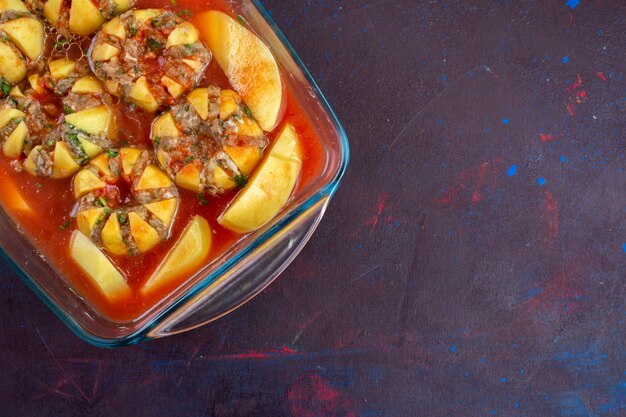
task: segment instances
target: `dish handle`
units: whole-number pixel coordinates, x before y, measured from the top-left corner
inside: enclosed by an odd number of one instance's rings
[[[277,233],[242,259],[228,271],[202,291],[176,309],[145,336],[151,339],[163,337],[191,330],[216,320],[241,306],[258,294],[276,279],[294,259],[306,244],[322,218],[330,198],[326,196],[295,218],[290,226]]]

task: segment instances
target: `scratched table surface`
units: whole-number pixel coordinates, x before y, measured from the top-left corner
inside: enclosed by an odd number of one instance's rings
[[[351,166],[318,231],[296,261],[271,287],[247,305],[215,323],[189,333],[116,350],[100,350],[79,340],[1,263],[0,392],[2,416],[266,416],[270,417],[483,416],[624,416],[626,412],[625,296],[626,236],[625,86],[626,2],[581,0],[471,1],[372,0],[286,2],[267,0],[265,4],[300,54],[345,125],[352,146]]]

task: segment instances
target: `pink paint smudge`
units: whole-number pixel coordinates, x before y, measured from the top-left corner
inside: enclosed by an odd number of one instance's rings
[[[352,410],[352,401],[342,396],[340,392],[332,387],[320,376],[316,374],[308,374],[301,377],[291,384],[288,390],[288,403],[291,414],[295,417],[356,417],[357,414]]]
[[[539,137],[540,141],[546,143],[544,142],[549,142],[554,140],[555,138],[551,134],[541,133],[540,132]]]
[[[569,97],[566,101],[566,108],[571,117],[575,114],[576,108],[588,100],[588,95],[586,90],[582,89],[583,81],[581,75],[577,73],[577,79],[565,90],[569,93]]]
[[[606,82],[608,79],[602,72],[594,69],[594,72],[597,77],[601,79],[601,80]]]
[[[475,204],[487,197],[497,189],[497,178],[499,174],[503,169],[504,164],[500,157],[491,161],[484,161],[480,165],[468,168],[457,175],[452,184],[445,187],[445,190],[441,196],[432,200],[437,206],[446,207],[463,206],[469,204]]]
[[[383,193],[379,195],[377,204],[375,208],[375,214],[369,219],[365,223],[366,226],[371,226],[372,229],[375,229],[379,222],[385,207],[387,201],[389,197],[388,193]]]
[[[526,314],[537,313],[548,314],[549,317],[558,317],[571,314],[576,311],[582,302],[581,299],[582,294],[580,288],[575,284],[574,279],[573,272],[571,271],[560,272],[552,274],[549,281],[543,286],[542,291],[532,298],[526,301]]]
[[[546,236],[549,243],[554,243],[557,237],[559,228],[559,211],[558,204],[554,196],[550,191],[546,191],[544,203],[542,209],[542,213],[543,217],[546,227]]]

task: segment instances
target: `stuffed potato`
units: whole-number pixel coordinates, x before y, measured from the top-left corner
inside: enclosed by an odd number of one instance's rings
[[[35,16],[31,15],[21,0],[1,0],[0,5],[0,83],[1,91],[5,96],[10,91],[11,86],[22,81],[30,70],[37,64],[43,52],[45,36],[43,24]]]
[[[240,95],[231,90],[221,90],[216,86],[205,88],[199,88],[192,91],[169,111],[158,117],[153,124],[151,134],[157,157],[161,165],[180,187],[199,193],[206,193],[216,195],[245,184],[246,179],[261,158],[268,141],[263,132],[241,101]]]
[[[147,252],[167,238],[178,206],[178,192],[171,179],[153,163],[150,152],[135,148],[124,148],[117,150],[112,149],[96,158],[74,177],[74,195],[80,200],[76,216],[78,228],[85,235],[114,255],[128,255],[133,256]],[[132,203],[123,204],[115,186],[120,181],[125,181],[131,187]]]
[[[95,33],[106,21],[111,19],[129,9],[133,6],[136,0],[26,0],[29,8],[34,12],[45,17],[49,23],[57,29],[62,34],[69,37],[73,34],[81,36],[86,36]]]
[[[103,81],[112,94],[120,96],[146,110],[154,112],[160,107],[172,105],[182,95],[191,90],[211,58],[210,53],[200,40],[197,29],[190,23],[183,20],[172,12],[159,9],[146,9],[130,11],[108,22],[95,37],[90,59],[92,63],[94,73]]]

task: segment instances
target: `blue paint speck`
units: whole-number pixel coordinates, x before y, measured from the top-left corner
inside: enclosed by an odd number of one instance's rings
[[[545,399],[546,401],[549,399],[549,395],[545,395],[544,397],[544,401]]]
[[[509,123],[509,119],[507,118],[503,118],[502,121],[503,124],[508,125]]]
[[[455,352],[457,351],[457,347],[455,346],[451,346],[450,348],[450,352],[454,353]]]
[[[513,164],[508,168],[507,175],[510,177],[512,177],[516,175],[517,173],[517,165]]]
[[[568,160],[567,156],[563,155],[562,154],[559,158],[560,162],[564,163],[568,161]]]
[[[484,363],[484,358],[480,357],[482,358],[479,358],[479,362],[482,363]]]
[[[564,56],[562,59],[562,63],[565,64],[567,64],[569,61],[569,56]]]
[[[626,242],[624,243],[623,244],[623,250],[626,254]],[[625,374],[626,376],[626,371]]]
[[[506,383],[507,382],[507,378],[506,377],[502,377],[501,380],[502,383]]]
[[[580,3],[580,0],[567,0],[566,5],[572,9],[572,10],[576,8]]]
[[[538,177],[537,180],[537,184],[541,186],[543,186],[547,183],[546,182],[545,178],[541,177]]]
[[[519,408],[520,406],[520,404],[519,403],[515,403],[514,406],[515,408]]]
[[[492,410],[491,413],[493,415],[497,415],[497,410]]]

